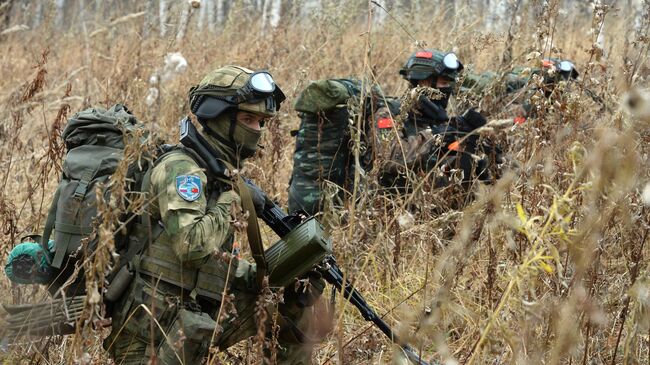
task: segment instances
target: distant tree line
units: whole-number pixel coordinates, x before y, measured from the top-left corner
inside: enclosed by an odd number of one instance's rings
[[[0,31],[19,26],[21,30],[38,28],[46,24],[60,30],[73,30],[84,31],[84,27],[94,29],[90,24],[106,26],[120,18],[135,14],[143,19],[143,35],[148,36],[154,35],[183,37],[188,30],[208,31],[218,33],[230,21],[256,21],[261,31],[279,26],[286,22],[300,22],[326,12],[344,15],[358,10],[358,21],[365,21],[364,11],[370,6],[373,10],[374,20],[381,23],[387,19],[389,12],[405,19],[426,19],[426,15],[436,13],[452,18],[459,16],[459,20],[480,30],[506,32],[513,20],[513,13],[523,13],[532,19],[539,16],[536,12],[546,6],[558,4],[560,11],[575,17],[590,17],[595,5],[609,2],[602,0],[585,1],[495,0],[374,0],[370,2],[366,0],[273,0],[0,0]],[[633,24],[641,24],[643,15],[642,6],[649,0],[624,0],[617,3]]]

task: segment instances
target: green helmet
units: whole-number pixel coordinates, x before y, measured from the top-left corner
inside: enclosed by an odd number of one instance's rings
[[[452,52],[445,53],[438,50],[427,49],[414,52],[409,58],[406,63],[399,72],[402,77],[407,80],[413,82],[426,79],[432,76],[444,76],[452,80],[456,80],[459,72],[463,69],[463,65],[458,59],[456,55]]]
[[[253,71],[244,67],[228,65],[214,70],[207,74],[199,84],[191,88],[189,92],[190,109],[198,118],[207,119],[214,119],[228,109],[234,109],[243,110],[271,117],[275,116],[285,98],[285,96],[279,87],[274,81],[270,73],[266,71]]]

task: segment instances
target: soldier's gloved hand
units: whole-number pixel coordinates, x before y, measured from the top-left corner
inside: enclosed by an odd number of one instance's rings
[[[295,286],[287,287],[285,290],[285,303],[292,303],[301,308],[312,306],[322,294],[325,287],[325,282],[320,272],[312,270],[306,273],[297,281]]]
[[[459,119],[461,129],[466,129],[466,131],[470,131],[474,130],[483,126],[487,123],[487,119],[480,113],[473,108],[469,108]]]
[[[265,193],[249,179],[244,179],[249,190],[256,213],[258,216],[261,215],[264,210],[265,206]]]
[[[445,122],[449,120],[448,114],[444,108],[434,102],[424,95],[420,95],[419,100],[420,107],[419,109],[426,118],[430,119],[434,122]]]

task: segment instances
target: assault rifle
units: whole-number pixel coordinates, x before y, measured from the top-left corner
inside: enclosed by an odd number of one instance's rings
[[[322,265],[316,268],[327,282],[335,287],[338,291],[343,293],[345,299],[355,306],[366,321],[371,321],[393,342],[399,345],[409,360],[418,365],[430,365],[425,361],[407,344],[401,341],[395,334],[389,325],[368,305],[363,297],[352,285],[349,280],[344,279],[344,274],[338,266],[334,256],[329,254],[324,260]],[[260,217],[280,238],[284,237],[300,224],[300,214],[295,214],[289,215],[285,212],[265,195],[265,205],[264,210]],[[247,184],[253,184],[249,179]]]
[[[410,361],[419,365],[431,365],[419,356],[410,346],[399,339],[389,325],[368,305],[363,297],[345,277],[335,260],[334,256],[330,254],[325,257],[321,265],[314,268],[320,272],[325,280],[336,288],[339,292],[343,293],[345,299],[355,306],[366,321],[371,321],[393,342],[399,346]],[[180,142],[197,153],[200,157],[204,159],[209,173],[223,177],[225,169],[218,159],[218,155],[199,133],[189,119],[185,118],[181,122],[181,135]],[[262,193],[265,201],[263,212],[259,216],[280,238],[284,238],[301,225],[305,220],[305,215],[298,213],[290,215],[286,213],[266,195]],[[246,183],[256,190],[261,191],[252,181],[245,179]]]

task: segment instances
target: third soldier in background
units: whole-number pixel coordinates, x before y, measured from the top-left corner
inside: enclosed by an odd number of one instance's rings
[[[577,79],[579,75],[573,62],[556,58],[542,59],[540,67],[532,67],[518,66],[507,72],[503,73],[492,71],[485,71],[480,73],[466,72],[462,83],[461,92],[466,93],[469,99],[479,100],[483,108],[488,111],[488,115],[499,118],[514,118],[517,124],[523,123],[526,119],[537,114],[535,106],[546,100],[548,101],[562,96],[571,82]],[[589,91],[586,92],[598,103],[603,104],[602,99]]]

